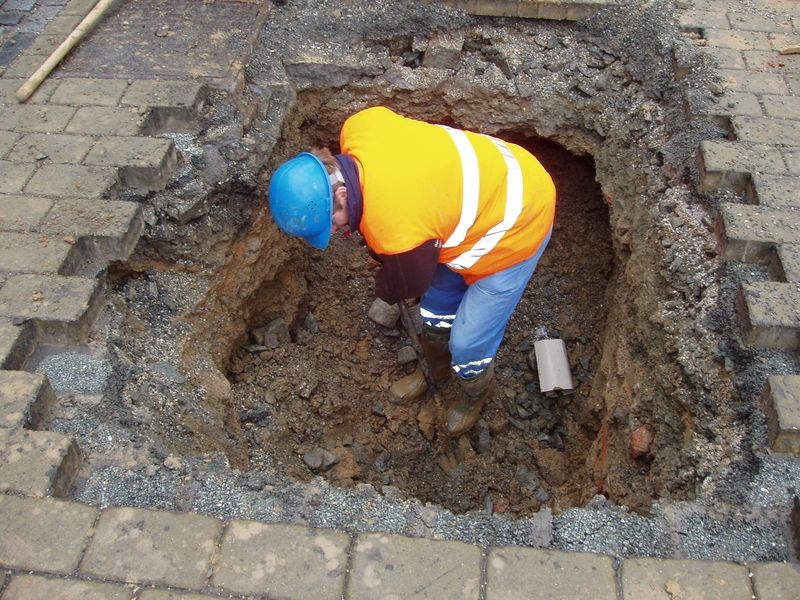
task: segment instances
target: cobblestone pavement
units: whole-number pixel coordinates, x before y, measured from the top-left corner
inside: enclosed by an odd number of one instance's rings
[[[94,6],[90,0],[0,0],[0,370],[0,600],[75,598],[163,600],[270,597],[291,598],[580,598],[641,600],[650,598],[769,599],[796,598],[800,583],[798,564],[646,559],[616,560],[610,556],[515,547],[481,547],[455,542],[370,533],[364,534],[124,507],[100,508],[65,500],[82,456],[73,439],[36,428],[54,393],[45,376],[17,370],[39,341],[83,340],[105,294],[98,274],[112,261],[129,256],[143,228],[139,205],[117,199],[122,188],[161,189],[177,162],[173,141],[157,133],[192,126],[208,85],[235,87],[238,74],[228,46],[203,57],[205,70],[188,79],[171,76],[187,68],[180,37],[138,71],[114,72],[114,56],[99,62],[75,60],[67,67],[67,77],[49,77],[24,104],[14,97],[24,81]],[[740,298],[745,339],[752,344],[796,350],[800,325],[800,141],[800,4],[794,0],[756,0],[792,17],[779,21],[744,18],[728,12],[726,0],[679,0],[681,26],[700,35],[719,64],[727,93],[714,108],[688,105],[690,111],[716,114],[732,128],[731,140],[702,143],[697,152],[705,189],[724,187],[747,192],[752,203],[721,206],[719,218],[720,245],[729,260],[772,264],[775,280],[743,287]],[[770,376],[765,383],[764,400],[774,452],[800,453],[800,376]],[[602,4],[599,0],[553,2],[485,0],[455,3],[486,14],[509,14],[538,18],[576,18]],[[201,27],[204,19],[228,19],[243,11],[254,28],[269,9],[268,2],[211,2],[176,2]],[[246,52],[247,31],[243,32],[237,52]],[[90,77],[105,68],[103,79]]]

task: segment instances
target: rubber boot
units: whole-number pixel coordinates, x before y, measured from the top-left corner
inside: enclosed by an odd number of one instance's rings
[[[447,432],[452,436],[458,436],[470,430],[477,421],[486,402],[494,390],[495,382],[493,363],[490,363],[489,367],[476,377],[469,379],[459,379],[461,390],[460,397],[453,401],[448,407],[446,415],[446,424]]]
[[[451,356],[449,348],[450,333],[449,329],[442,329],[424,326],[420,340],[423,350],[424,356],[436,385],[439,386],[443,385],[449,377],[451,372]]]
[[[424,327],[420,340],[425,360],[431,372],[435,385],[440,386],[446,382],[451,373],[449,345],[449,330],[441,330],[429,327]],[[390,389],[390,400],[394,403],[407,403],[417,399],[427,391],[428,387],[421,367],[417,366],[415,371],[395,382]]]

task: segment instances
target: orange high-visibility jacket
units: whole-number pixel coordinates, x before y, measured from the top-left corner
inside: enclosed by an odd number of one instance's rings
[[[556,193],[552,179],[535,157],[520,146],[489,136],[419,121],[401,116],[384,107],[372,107],[356,113],[346,120],[340,134],[341,151],[353,157],[359,169],[363,199],[363,214],[359,228],[371,250],[378,254],[393,255],[409,251],[430,240],[441,241],[439,261],[462,275],[469,283],[523,261],[535,253],[551,229],[554,220]]]

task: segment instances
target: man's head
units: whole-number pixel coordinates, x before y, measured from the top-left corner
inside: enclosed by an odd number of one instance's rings
[[[335,159],[328,149],[315,149],[312,153],[304,152],[281,165],[272,175],[269,186],[269,203],[272,216],[281,230],[290,235],[301,237],[315,248],[324,249],[328,246],[332,232],[347,224],[346,189],[343,184],[343,179]]]

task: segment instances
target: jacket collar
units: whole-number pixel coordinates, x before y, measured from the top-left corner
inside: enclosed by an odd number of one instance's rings
[[[344,179],[344,183],[347,189],[347,205],[349,221],[348,225],[351,232],[358,232],[360,223],[363,213],[363,199],[358,171],[355,161],[350,155],[344,154],[337,154],[334,157],[339,165]]]

